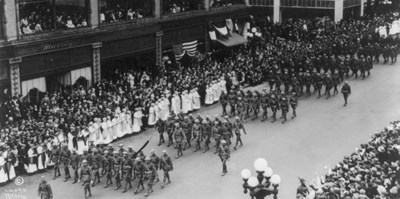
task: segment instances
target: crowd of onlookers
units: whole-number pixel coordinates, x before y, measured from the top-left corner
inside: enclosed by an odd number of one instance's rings
[[[100,12],[100,19],[101,23],[108,22],[106,23],[128,20],[145,18],[154,16],[153,15],[153,10],[152,3],[145,1],[137,1],[133,3],[128,1],[106,1],[101,5]]]
[[[393,122],[382,131],[373,135],[367,144],[363,144],[352,154],[344,157],[343,161],[339,162],[333,169],[328,168],[328,173],[324,176],[312,181],[308,186],[302,178],[301,183],[297,191],[297,199],[336,199],[340,198],[347,199],[400,199],[400,121]]]
[[[85,27],[88,25],[87,18],[87,11],[82,7],[77,6],[61,5],[53,5],[48,2],[44,2],[42,3],[33,3],[19,4],[20,30],[22,34],[31,34],[50,31],[59,30],[69,29],[81,27]]]
[[[179,13],[187,11],[196,10],[201,10],[204,6],[201,0],[164,0],[166,1],[162,1],[163,14],[172,14]]]

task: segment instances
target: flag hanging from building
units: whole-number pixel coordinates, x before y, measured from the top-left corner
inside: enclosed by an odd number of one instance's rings
[[[185,53],[185,49],[184,51],[183,46],[182,44],[178,44],[176,45],[172,45],[175,56],[175,60],[177,61],[181,59],[184,55]]]
[[[183,50],[187,52],[188,55],[192,57],[196,55],[197,49],[197,44],[198,46],[197,40],[193,40],[195,41],[187,42],[186,42],[182,44],[183,48]]]
[[[175,58],[177,61],[181,59],[185,54],[186,53],[190,56],[196,56],[197,51],[197,47],[198,43],[197,40],[193,40],[195,41],[187,42],[180,44],[172,45],[175,56]]]

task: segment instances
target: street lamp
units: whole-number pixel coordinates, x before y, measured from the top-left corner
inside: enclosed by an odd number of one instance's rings
[[[277,189],[281,181],[280,175],[273,174],[273,170],[269,167],[267,161],[263,158],[259,158],[254,161],[254,166],[258,176],[251,176],[251,171],[248,169],[242,169],[241,176],[244,182],[243,185],[245,195],[249,192],[250,197],[253,199],[263,199],[267,196],[272,195],[274,199],[277,199],[278,189]],[[271,184],[273,188],[270,188]]]

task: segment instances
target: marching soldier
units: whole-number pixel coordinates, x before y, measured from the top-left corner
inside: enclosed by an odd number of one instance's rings
[[[325,80],[325,91],[326,99],[330,98],[331,95],[330,91],[332,88],[332,79],[330,75],[328,75],[330,74],[326,75]]]
[[[229,159],[230,157],[230,153],[229,146],[226,141],[222,139],[220,145],[219,156],[221,160],[222,164],[222,176],[226,175],[227,171],[227,168],[226,163]]]
[[[221,129],[220,129],[218,121],[215,121],[211,132],[212,136],[214,139],[216,143],[216,149],[215,154],[217,154],[219,149],[219,147],[221,136]]]
[[[232,128],[229,122],[227,121],[229,120],[224,120],[222,124],[221,131],[222,138],[226,141],[227,141],[228,145],[232,144],[231,143],[231,140],[230,140],[233,135],[232,132]]]
[[[150,156],[151,162],[156,168],[156,170],[161,169],[159,168],[159,164],[160,158],[155,154],[155,150],[153,149],[151,150],[151,154]],[[159,177],[157,172],[156,175],[156,182],[159,182]]]
[[[313,82],[312,83],[312,78],[308,72],[305,77],[306,92],[309,97],[311,94],[311,86]]]
[[[161,186],[162,189],[165,185],[167,180],[168,180],[167,184],[171,183],[170,179],[169,172],[173,170],[173,164],[171,159],[167,153],[167,151],[165,150],[163,150],[163,154],[160,160],[160,166],[159,166],[164,172],[163,178],[163,182]]]
[[[110,185],[114,183],[112,181],[113,165],[114,159],[111,154],[110,154],[108,150],[105,150],[104,153],[105,156],[102,162],[103,162],[103,171],[105,172],[106,178],[106,184],[104,188],[106,188]]]
[[[42,177],[40,185],[39,183],[38,192],[38,198],[41,199],[52,199],[53,197],[52,189],[51,188],[50,184],[48,184],[45,178],[47,177],[43,176]]]
[[[278,101],[275,96],[276,95],[272,95],[271,101],[270,104],[273,115],[272,116],[273,120],[271,121],[272,123],[276,121],[276,114],[278,107]]]
[[[202,135],[201,136],[202,128],[201,130],[202,127],[199,120],[197,119],[195,119],[195,122],[193,126],[192,127],[192,135],[195,140],[195,145],[196,143],[195,150],[194,152],[198,152],[196,151],[201,150],[201,144],[200,146],[201,141]]]
[[[88,166],[87,164],[87,160],[83,160],[82,162],[82,166],[81,170],[80,177],[79,181],[82,180],[84,184],[84,191],[85,199],[92,196],[91,192],[90,183],[94,183],[90,180],[92,180],[92,174],[91,170]]]
[[[287,99],[284,96],[281,101],[280,108],[281,106],[282,115],[283,119],[282,124],[284,124],[287,120],[287,114],[289,110],[289,107]]]
[[[148,180],[147,185],[147,194],[146,192],[145,197],[149,196],[149,194],[153,192],[153,185],[154,185],[157,174],[157,171],[155,166],[151,161],[150,157],[146,157],[145,162],[145,169],[147,180]]]
[[[227,94],[226,95],[224,91],[222,91],[219,99],[222,106],[222,116],[223,116],[227,115],[227,111],[226,109],[228,102],[229,98]]]
[[[174,133],[175,141],[177,144],[177,154],[176,158],[178,158],[183,155],[182,149],[183,145],[182,147],[183,142],[185,142],[186,138],[186,136],[182,128],[181,129],[179,122],[175,123],[175,131]]]
[[[163,143],[165,143],[164,137],[163,135],[165,131],[165,125],[164,121],[163,121],[160,119],[162,118],[158,119],[155,125],[155,127],[159,134],[159,141],[158,146],[159,146]]]
[[[79,155],[77,154],[75,149],[72,150],[72,155],[71,155],[69,164],[72,168],[74,173],[74,180],[72,184],[73,184],[77,183],[79,179],[79,175],[78,171],[79,167],[80,159]]]
[[[337,71],[336,70],[332,77],[332,81],[334,90],[333,94],[335,95],[338,94],[338,88],[337,88],[340,83],[340,77]]]
[[[58,146],[54,145],[52,151],[51,150],[51,155],[49,159],[54,163],[54,174],[53,179],[55,179],[59,176],[61,175],[60,172],[60,167],[59,169],[60,163],[61,153],[59,149],[58,150]]]
[[[115,178],[116,185],[115,190],[118,190],[121,186],[121,178],[122,158],[117,151],[114,151],[114,155],[115,157],[113,162],[113,166],[114,170]]]
[[[349,85],[347,81],[346,80],[341,90],[342,94],[343,94],[344,100],[345,101],[344,106],[348,105],[347,104],[347,99],[348,97],[351,93],[351,87]]]
[[[204,141],[204,148],[203,153],[204,153],[208,150],[209,150],[210,139],[211,135],[211,127],[207,121],[205,120],[203,120],[202,123],[202,129],[201,127],[202,133],[201,132],[202,136],[202,137]]]
[[[324,78],[322,74],[320,73],[318,73],[316,77],[316,91],[318,91],[318,98],[322,97],[321,96],[321,94],[322,86],[324,82]]]
[[[64,166],[65,179],[64,182],[65,182],[70,178],[69,165],[69,161],[71,157],[71,151],[69,150],[67,145],[63,145],[63,150],[61,152],[61,159]]]
[[[251,104],[253,112],[253,116],[252,120],[254,120],[258,118],[258,114],[260,105],[260,97],[258,92],[255,92],[253,95],[251,100]]]
[[[191,142],[190,144],[191,138],[191,133],[192,135],[191,128],[192,125],[189,119],[190,118],[186,116],[185,115],[184,120],[182,123],[182,128],[184,132],[186,140],[185,145],[183,148],[184,151],[186,148],[190,148],[191,146]]]
[[[94,148],[93,151],[93,162],[92,171],[94,179],[93,180],[92,187],[94,187],[96,182],[99,183],[100,183],[100,170],[102,161],[102,157],[98,152],[96,148]]]
[[[128,154],[128,152],[124,151],[123,153],[124,157],[122,167],[122,175],[121,177],[125,180],[125,184],[123,192],[124,193],[128,190],[126,189],[131,189],[132,187],[131,181],[132,177],[132,172],[133,164],[131,159]],[[128,186],[129,184],[129,188]]]
[[[236,98],[235,94],[233,90],[231,90],[228,97],[229,104],[231,109],[230,110],[230,115],[231,117],[235,115],[236,109]]]
[[[170,147],[168,146],[173,145],[173,141],[174,127],[174,122],[172,118],[173,117],[169,117],[167,121],[166,122],[166,129],[168,136],[168,142],[167,147]]]
[[[236,116],[239,116],[241,119],[242,120],[244,119],[245,109],[243,101],[241,97],[238,97],[238,99],[236,105],[236,109],[237,113]]]
[[[135,168],[135,175],[138,180],[138,184],[136,190],[135,189],[134,194],[137,194],[139,191],[139,189],[141,186],[143,191],[144,187],[144,175],[145,169],[143,164],[139,157],[137,157],[135,161],[134,170]]]
[[[234,150],[236,150],[239,143],[240,143],[240,147],[243,145],[241,137],[241,132],[239,128],[234,128],[234,132],[236,137],[236,142],[234,148]]]
[[[296,93],[293,93],[290,99],[290,104],[293,111],[293,114],[292,119],[296,117],[297,116],[296,113],[296,109],[298,105],[298,99],[296,95]]]
[[[251,100],[250,100],[251,98],[250,93],[249,95],[249,91],[243,98],[244,114],[244,116],[245,114],[244,119],[247,119],[249,116],[250,109],[251,105],[250,107]]]
[[[263,94],[261,98],[261,106],[263,110],[262,119],[261,121],[264,121],[268,119],[268,114],[269,102],[269,98],[267,94]]]

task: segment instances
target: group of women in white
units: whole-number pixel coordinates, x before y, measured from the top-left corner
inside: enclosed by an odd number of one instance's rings
[[[226,86],[226,80],[225,82],[224,78],[220,78],[217,82],[217,80],[212,81],[208,86],[207,84],[206,91],[205,104],[208,105],[210,105],[219,101],[220,96],[222,92],[227,93]]]

